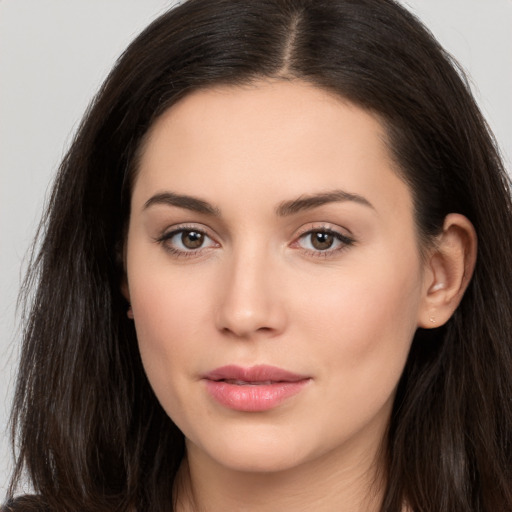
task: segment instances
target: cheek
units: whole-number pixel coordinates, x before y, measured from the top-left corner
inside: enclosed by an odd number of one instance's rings
[[[193,279],[187,276],[187,269],[170,265],[165,254],[151,250],[144,250],[143,244],[133,244],[128,261],[128,271],[130,295],[141,358],[148,378],[158,398],[166,410],[175,408],[181,394],[174,392],[184,378],[188,361],[197,359],[196,342],[205,338],[203,330],[207,320],[205,315],[206,305],[205,280],[200,276]]]
[[[200,417],[201,412],[196,410],[196,402],[190,394],[190,382],[196,380],[193,362],[197,360],[201,353],[197,348],[198,341],[206,337],[200,332],[205,323],[204,315],[201,314],[201,303],[196,293],[186,287],[181,289],[176,280],[167,281],[160,276],[160,279],[144,279],[135,289],[133,306],[135,317],[135,325],[142,362],[149,382],[160,404],[177,425],[185,428],[191,418]],[[170,285],[165,283],[177,283]]]
[[[303,319],[297,329],[310,333],[308,338],[318,340],[311,355],[313,359],[322,358],[327,378],[335,380],[340,387],[351,386],[356,401],[370,391],[376,396],[382,393],[381,399],[393,391],[402,372],[416,328],[421,296],[420,264],[417,260],[407,262],[398,257],[383,256],[360,266],[350,266],[350,271],[337,273],[323,286],[315,288],[317,293],[308,293],[308,300],[300,305],[297,318]]]
[[[162,271],[156,275],[146,274],[140,282],[134,281],[132,289],[132,305],[135,316],[135,324],[138,336],[141,352],[145,352],[146,348],[157,358],[165,355],[172,351],[175,355],[181,350],[186,348],[187,344],[182,342],[198,334],[205,321],[204,312],[204,294],[199,292],[190,282],[185,282],[174,276],[167,276]]]

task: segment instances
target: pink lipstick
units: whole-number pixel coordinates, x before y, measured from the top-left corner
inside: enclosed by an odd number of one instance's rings
[[[307,376],[295,374],[273,366],[261,365],[245,368],[233,365],[218,368],[208,373],[203,377],[208,393],[220,404],[231,409],[248,412],[259,412],[268,410],[276,407],[287,399],[300,392],[311,379]]]

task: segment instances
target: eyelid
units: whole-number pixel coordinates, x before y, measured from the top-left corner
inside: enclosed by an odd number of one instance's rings
[[[313,223],[305,225],[298,230],[289,246],[314,257],[333,257],[342,251],[346,250],[356,242],[352,234],[345,234],[350,230],[324,222],[322,223]],[[184,223],[170,226],[162,230],[161,234],[154,238],[154,241],[162,246],[168,252],[177,257],[185,257],[198,256],[202,253],[221,246],[216,237],[209,228],[201,224]],[[209,239],[213,243],[193,249],[185,248],[183,249],[170,245],[169,241],[181,232],[194,231],[200,233]],[[309,249],[302,246],[300,242],[305,236],[320,232],[332,234],[338,242],[337,246],[333,248],[321,249]]]
[[[335,226],[328,223],[314,223],[307,226],[302,227],[295,236],[292,243],[290,245],[292,248],[296,248],[312,256],[326,258],[337,255],[341,252],[347,250],[350,246],[354,245],[356,241],[352,234],[346,234],[342,232],[345,231],[351,232],[348,229]],[[332,234],[342,245],[333,249],[329,248],[324,250],[316,249],[306,249],[299,244],[300,240],[307,236],[318,232],[322,232]]]
[[[332,232],[334,234],[338,234],[344,238],[348,238],[352,239],[353,235],[351,231],[347,228],[328,222],[310,222],[300,227],[296,232],[294,238],[299,238],[304,235],[311,232],[320,231]]]
[[[186,224],[181,224],[170,226],[163,230],[160,235],[153,239],[155,242],[162,245],[165,250],[176,256],[180,256],[184,257],[197,255],[201,252],[217,247],[221,247],[215,236],[212,235],[210,230],[203,225],[191,224],[184,223]],[[175,236],[180,233],[189,231],[200,233],[212,241],[214,245],[209,245],[205,247],[199,247],[196,249],[181,249],[165,244],[168,242]]]

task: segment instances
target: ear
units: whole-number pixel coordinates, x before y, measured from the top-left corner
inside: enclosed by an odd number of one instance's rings
[[[418,326],[425,328],[439,327],[447,322],[458,306],[469,283],[475,267],[477,248],[477,235],[471,222],[464,216],[460,214],[448,214],[445,219],[442,231],[428,257],[425,268],[423,297],[419,313]]]

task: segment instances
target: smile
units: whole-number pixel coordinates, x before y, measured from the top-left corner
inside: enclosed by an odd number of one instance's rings
[[[215,369],[203,377],[207,391],[214,400],[223,406],[234,410],[246,412],[261,412],[275,408],[289,398],[299,393],[312,378],[306,376],[295,374],[273,366],[261,365],[247,368],[231,365]]]

